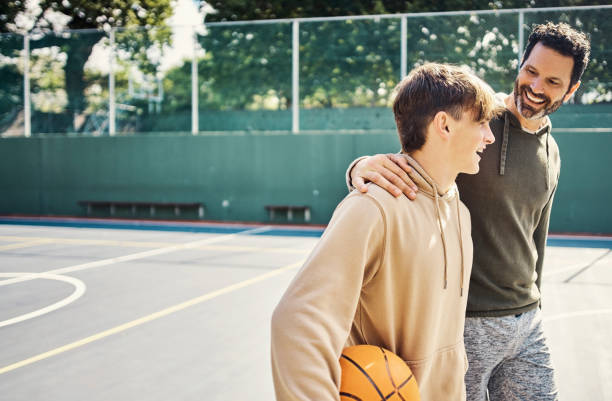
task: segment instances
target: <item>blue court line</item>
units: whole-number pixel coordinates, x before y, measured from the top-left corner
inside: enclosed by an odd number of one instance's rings
[[[194,222],[162,221],[158,222],[153,221],[96,219],[62,218],[46,218],[8,217],[0,217],[0,224],[84,228],[99,228],[145,230],[163,231],[232,234],[259,227],[263,227],[263,224],[233,224]],[[564,235],[557,235],[551,234],[547,241],[547,246],[562,247],[595,248],[612,249],[612,236]],[[256,233],[250,235],[294,236],[303,237],[320,237],[324,231],[324,227],[310,227],[267,225],[271,229]]]

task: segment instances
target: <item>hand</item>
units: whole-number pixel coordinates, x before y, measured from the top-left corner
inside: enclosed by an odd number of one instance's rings
[[[378,154],[361,160],[355,165],[350,174],[351,181],[354,187],[363,193],[367,192],[366,180],[383,188],[396,197],[400,196],[403,192],[410,199],[414,200],[416,196],[417,187],[407,174],[412,170],[406,159],[400,154]]]

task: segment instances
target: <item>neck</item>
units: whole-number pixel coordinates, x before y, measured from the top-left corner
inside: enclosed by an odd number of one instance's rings
[[[536,119],[528,119],[524,118],[518,110],[515,101],[514,96],[515,95],[511,94],[506,97],[505,102],[506,107],[513,115],[517,117],[522,127],[530,131],[536,131],[544,125],[546,121],[546,116]]]
[[[433,152],[428,149],[426,144],[420,149],[409,154],[410,156],[416,160],[423,168],[426,172],[434,181],[439,194],[444,194],[452,187],[458,174],[458,172],[451,168],[447,162],[448,158],[441,156],[440,152]]]

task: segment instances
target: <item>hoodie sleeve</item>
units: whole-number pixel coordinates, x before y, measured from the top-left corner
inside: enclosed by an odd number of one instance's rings
[[[339,359],[351,329],[363,284],[373,276],[379,267],[383,253],[385,229],[383,216],[378,204],[368,195],[356,194],[348,197],[338,206],[322,238],[290,285],[273,313],[271,331],[271,352],[272,370],[277,401],[339,401],[340,370]]]

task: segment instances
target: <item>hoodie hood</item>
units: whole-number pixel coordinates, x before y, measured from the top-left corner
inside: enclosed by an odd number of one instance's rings
[[[414,171],[409,173],[409,176],[419,189],[419,193],[434,199],[438,224],[444,252],[444,288],[447,289],[448,265],[448,256],[446,238],[440,208],[440,202],[454,203],[457,210],[457,217],[459,230],[460,234],[462,230],[461,221],[461,217],[459,202],[459,194],[455,182],[449,190],[444,193],[440,193],[434,180],[430,177],[419,163],[409,155],[404,154],[404,156]],[[461,234],[459,235],[461,255],[461,259],[460,296],[463,296],[463,286],[465,270],[464,261],[464,247]]]

